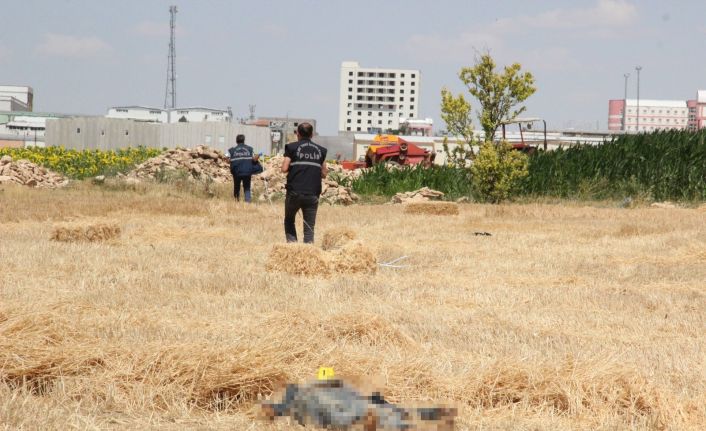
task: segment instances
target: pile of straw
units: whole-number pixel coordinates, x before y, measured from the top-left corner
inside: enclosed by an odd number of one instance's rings
[[[345,244],[352,240],[355,240],[357,237],[356,232],[349,228],[345,227],[339,227],[328,230],[324,234],[322,244],[322,249],[326,251],[341,248]]]
[[[121,235],[121,230],[119,226],[115,224],[99,223],[95,224],[72,226],[65,226],[55,227],[51,236],[51,240],[62,242],[102,242],[112,240],[117,238]]]
[[[327,258],[322,250],[311,245],[292,243],[286,244],[278,244],[273,247],[266,266],[267,271],[272,271],[283,272],[291,275],[314,276],[326,276],[330,275],[331,269]]]
[[[377,270],[377,262],[375,254],[367,247],[359,241],[353,241],[357,234],[349,228],[335,228],[325,232],[321,249],[312,245],[292,243],[275,245],[271,252],[266,266],[266,270],[282,272],[292,275],[313,276],[321,276],[326,277],[334,273],[339,274],[374,274]]]
[[[408,214],[445,215],[459,215],[459,208],[457,203],[453,202],[437,202],[431,201],[429,202],[416,202],[405,204],[405,208],[404,212]]]
[[[352,274],[355,273],[374,274],[377,270],[377,262],[374,253],[360,242],[351,242],[344,245],[340,248],[328,254],[329,262],[333,272],[338,273]]]

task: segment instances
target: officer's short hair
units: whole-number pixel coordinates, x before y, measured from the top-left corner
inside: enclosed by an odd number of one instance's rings
[[[245,136],[242,134],[240,134],[236,136],[236,143],[240,144],[245,142]]]
[[[311,138],[313,133],[313,127],[310,123],[306,122],[303,122],[298,125],[297,131],[300,137],[306,139]]]

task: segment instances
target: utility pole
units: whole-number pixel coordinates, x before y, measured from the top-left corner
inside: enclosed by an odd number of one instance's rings
[[[630,78],[630,73],[625,73],[624,76],[625,81],[624,92],[624,97],[623,118],[623,125],[622,129],[624,132],[627,130],[627,126],[626,122],[627,118],[627,102],[628,80],[629,76]]]
[[[168,60],[167,79],[166,83],[164,107],[165,109],[169,108],[174,109],[176,108],[176,89],[175,52],[175,21],[177,10],[177,6],[170,6],[169,10],[170,14],[170,38]],[[171,97],[170,104],[167,100]]]
[[[642,70],[642,66],[636,66],[635,69],[637,72],[637,117],[636,124],[637,122],[636,130],[639,134],[639,119],[640,111],[639,113],[640,107],[640,71]]]

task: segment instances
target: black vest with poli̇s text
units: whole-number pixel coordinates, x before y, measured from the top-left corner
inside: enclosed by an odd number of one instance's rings
[[[253,148],[244,144],[240,144],[229,149],[228,152],[230,163],[231,172],[238,176],[245,176],[252,175],[253,167]]]
[[[321,171],[326,159],[327,149],[309,140],[305,139],[294,143],[287,144],[285,147],[284,155],[291,160],[288,171],[286,188],[288,192],[293,192],[303,194],[311,194],[317,196],[321,194]]]

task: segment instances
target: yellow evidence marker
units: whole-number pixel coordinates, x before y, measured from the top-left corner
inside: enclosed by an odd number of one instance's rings
[[[334,376],[334,369],[331,367],[320,367],[318,371],[317,376],[318,380],[325,380],[332,379]]]

